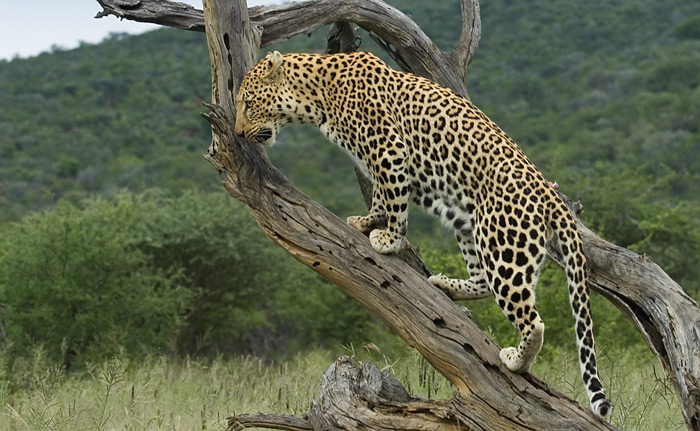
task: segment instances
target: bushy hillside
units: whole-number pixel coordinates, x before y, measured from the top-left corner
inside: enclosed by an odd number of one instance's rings
[[[596,0],[587,2],[487,0],[481,6],[483,33],[479,51],[469,70],[468,85],[472,99],[519,143],[550,180],[558,181],[564,194],[583,200],[587,224],[613,242],[649,255],[697,299],[700,288],[700,269],[696,262],[700,252],[700,57],[700,3],[694,0],[658,2],[639,0],[634,3]],[[151,188],[167,189],[174,200],[194,189],[222,194],[215,172],[201,157],[210,140],[209,125],[198,115],[210,94],[209,62],[204,35],[164,28],[140,36],[114,35],[100,44],[43,54],[34,58],[0,62],[0,223],[24,219],[23,223],[1,225],[6,237],[21,238],[23,227],[43,216],[25,217],[32,212],[53,207],[61,197],[89,209],[83,199],[94,194],[110,199],[125,188],[133,199],[147,199]],[[310,127],[288,126],[269,153],[272,161],[305,191],[342,217],[365,211],[349,160]],[[460,32],[458,1],[391,0],[391,4],[411,15],[443,49],[450,49]],[[409,230],[411,241],[426,249],[437,269],[453,272],[462,267],[450,254],[457,251],[452,235],[414,209]],[[158,262],[161,244],[138,249],[147,270],[188,270],[187,283],[200,276],[205,267],[194,257],[175,268]],[[207,300],[235,308],[235,302],[224,302],[203,283],[190,283],[198,304],[182,306],[180,320],[191,318],[193,310],[207,310]],[[277,342],[285,334],[301,334],[310,327],[276,329],[278,314],[236,316],[247,322],[260,317],[262,331]],[[316,51],[324,48],[324,30],[273,47],[285,51]],[[509,326],[498,313],[480,319],[499,333],[507,333]],[[333,335],[333,342],[355,336],[361,324],[348,319],[348,327]],[[540,289],[563,285],[558,271],[545,271]],[[314,296],[339,304],[342,300],[318,284]],[[183,350],[193,350],[204,333],[189,331]],[[334,323],[333,310],[319,306],[317,321]],[[6,302],[15,284],[10,280],[0,287],[0,303]],[[224,334],[208,342],[210,350],[231,345]],[[232,291],[267,289],[264,285],[232,285]],[[607,331],[618,330],[617,317],[608,317]],[[365,323],[369,318],[356,309],[347,310]],[[294,286],[280,294],[293,303]],[[362,49],[376,49],[366,33]],[[566,302],[561,288],[551,301]],[[568,312],[553,311],[559,320],[569,319]],[[250,302],[250,309],[271,309]],[[549,340],[565,336],[552,331]]]
[[[208,126],[199,116],[201,101],[209,96],[208,56],[203,35],[161,30],[134,37],[116,35],[97,46],[85,46],[69,51],[48,53],[32,58],[0,63],[0,176],[2,183],[0,190],[1,218],[16,218],[29,210],[40,209],[63,196],[81,196],[87,193],[112,193],[122,187],[138,190],[158,185],[174,189],[212,184],[211,170],[193,156],[202,153],[209,133]]]

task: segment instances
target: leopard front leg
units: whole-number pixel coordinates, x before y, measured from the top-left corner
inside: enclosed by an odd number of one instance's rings
[[[386,216],[386,228],[372,230],[369,236],[370,242],[375,251],[384,254],[396,253],[406,244],[406,240],[408,204],[410,195],[410,184],[407,172],[406,160],[402,154],[397,154],[397,151],[391,150],[386,153],[370,166],[370,171],[373,175],[376,189]],[[402,143],[396,143],[396,148],[403,148]]]
[[[387,224],[387,218],[382,201],[380,189],[373,183],[373,195],[372,202],[369,214],[366,216],[351,216],[347,218],[347,224],[364,234],[368,234],[373,230],[385,227]]]

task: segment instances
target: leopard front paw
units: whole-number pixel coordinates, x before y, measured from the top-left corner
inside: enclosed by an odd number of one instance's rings
[[[387,230],[375,229],[369,234],[370,243],[374,250],[382,254],[391,254],[399,251],[405,243],[405,237],[397,233],[392,233]]]
[[[372,230],[384,227],[386,226],[386,215],[382,214],[378,214],[370,214],[366,216],[351,216],[347,218],[347,224],[362,233],[367,234],[371,232]]]

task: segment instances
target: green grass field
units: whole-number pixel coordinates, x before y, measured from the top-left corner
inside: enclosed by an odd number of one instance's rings
[[[415,352],[406,352],[401,358],[387,358],[374,345],[331,353],[324,350],[314,350],[300,354],[286,361],[267,363],[252,357],[221,358],[210,360],[176,359],[161,357],[132,362],[126,359],[115,358],[104,363],[91,365],[84,372],[65,375],[60,368],[46,363],[39,349],[31,359],[15,364],[13,376],[3,376],[0,388],[0,430],[219,430],[225,428],[227,417],[242,413],[269,412],[302,415],[310,408],[311,401],[318,396],[321,375],[340,353],[350,354],[358,361],[369,360],[381,368],[389,368],[413,394],[433,398],[451,397],[453,388]],[[612,422],[625,430],[671,430],[684,429],[682,417],[670,383],[659,366],[638,352],[607,352],[603,350],[600,360],[603,378],[608,386],[615,406]],[[586,402],[575,357],[567,354],[550,355],[537,361],[533,372],[564,392]]]

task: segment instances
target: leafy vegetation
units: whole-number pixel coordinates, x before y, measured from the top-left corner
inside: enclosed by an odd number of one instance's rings
[[[245,208],[222,193],[215,173],[201,157],[210,139],[209,125],[198,115],[210,93],[209,61],[204,35],[162,28],[139,36],[112,35],[102,43],[0,63],[0,339],[3,350],[0,384],[0,403],[11,406],[4,412],[18,429],[52,421],[104,430],[109,422],[134,427],[169,428],[219,424],[232,409],[303,412],[315,389],[276,385],[287,365],[266,365],[255,359],[221,359],[219,353],[304,361],[298,352],[312,347],[331,350],[342,344],[376,342],[393,358],[408,354],[397,340],[367,312],[264,238]],[[583,202],[588,226],[611,241],[652,257],[696,299],[700,298],[700,78],[700,3],[691,0],[618,2],[591,2],[489,0],[481,5],[483,35],[477,55],[469,70],[468,83],[471,99],[508,132],[551,180],[556,180],[564,193]],[[288,126],[268,153],[274,163],[300,188],[342,217],[365,212],[350,161],[311,127]],[[615,423],[631,430],[654,415],[650,401],[625,393],[627,379],[644,381],[658,399],[669,399],[666,380],[652,378],[651,355],[634,329],[608,302],[593,296],[597,343],[620,361],[600,360],[616,400],[625,400]],[[547,341],[535,371],[575,395],[582,385],[559,380],[558,371],[573,354],[574,340],[562,272],[551,266],[542,271],[537,303],[547,324]],[[433,219],[412,210],[409,237],[424,250],[431,268],[453,275],[467,277],[452,236]],[[444,49],[450,49],[461,33],[458,1],[391,0],[392,4],[408,14]],[[490,300],[468,303],[474,319],[501,344],[515,343],[516,332]],[[247,391],[229,392],[229,383],[252,389],[255,380],[266,386],[265,403],[219,406]],[[316,52],[324,48],[324,30],[267,49]],[[296,378],[314,384],[333,355],[312,350],[313,373]],[[197,392],[190,404],[159,405],[186,391]],[[219,378],[205,389],[195,388],[194,379]],[[362,48],[383,54],[365,33]],[[671,429],[676,422],[666,419],[657,429]],[[422,387],[406,377],[407,385],[416,393]],[[193,412],[190,419],[178,418],[178,411]]]
[[[62,200],[55,211],[49,214],[29,216],[2,232],[0,263],[0,294],[7,308],[4,318],[8,329],[8,338],[13,341],[15,350],[22,353],[36,343],[49,346],[52,359],[58,360],[59,348],[64,365],[69,368],[76,354],[86,358],[98,358],[115,354],[122,348],[132,351],[165,348],[180,324],[179,320],[189,305],[191,294],[179,282],[180,274],[177,270],[161,271],[148,265],[147,257],[134,246],[134,237],[128,229],[135,215],[132,208],[122,202],[112,205],[98,200],[83,211]]]
[[[176,197],[162,191],[153,189],[141,195],[122,193],[109,200],[99,198],[83,201],[78,206],[62,199],[54,211],[31,215],[5,226],[0,238],[0,302],[5,304],[3,319],[11,345],[8,352],[24,358],[40,345],[48,358],[69,367],[77,360],[80,365],[104,359],[122,351],[133,356],[162,353],[211,354],[229,352],[274,356],[295,351],[310,344],[329,346],[349,341],[360,341],[373,333],[380,339],[388,338],[367,312],[335,288],[291,259],[263,235],[241,206],[223,193],[186,192]]]
[[[215,182],[212,171],[199,157],[210,134],[208,124],[200,118],[201,103],[208,95],[210,81],[205,39],[202,35],[167,30],[150,32],[135,39],[117,34],[97,46],[86,45],[78,49],[42,54],[34,58],[0,62],[0,151],[0,177],[4,183],[0,191],[1,219],[16,219],[27,211],[41,209],[62,197],[73,198],[90,194],[112,195],[122,188],[138,191],[155,186],[178,190],[194,187],[205,187]]]

